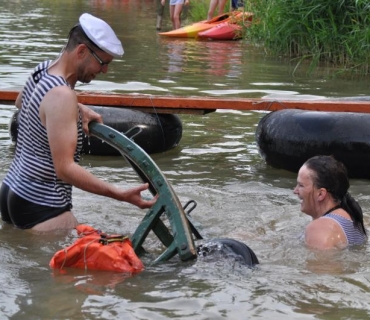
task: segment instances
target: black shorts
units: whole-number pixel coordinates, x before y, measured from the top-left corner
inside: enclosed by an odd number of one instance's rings
[[[15,227],[23,229],[29,229],[40,223],[55,217],[67,211],[71,211],[71,204],[63,207],[50,207],[36,204],[26,200],[16,194],[3,182],[0,189],[0,207],[1,217],[3,221],[14,225]]]

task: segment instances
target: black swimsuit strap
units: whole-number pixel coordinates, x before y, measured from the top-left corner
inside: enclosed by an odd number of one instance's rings
[[[328,210],[323,216],[327,215],[328,214],[337,209],[341,208],[341,205],[338,205]]]

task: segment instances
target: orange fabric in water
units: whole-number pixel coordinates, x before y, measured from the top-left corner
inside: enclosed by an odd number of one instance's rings
[[[116,271],[120,272],[135,273],[141,272],[145,268],[142,262],[137,256],[133,249],[131,241],[127,238],[120,241],[115,241],[104,244],[99,242],[100,240],[104,240],[104,235],[100,231],[85,225],[78,225],[76,229],[80,238],[75,241],[72,245],[55,253],[50,262],[50,267],[55,268],[72,267],[97,270]]]

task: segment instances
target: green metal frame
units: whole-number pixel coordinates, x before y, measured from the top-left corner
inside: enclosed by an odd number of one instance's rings
[[[158,195],[158,199],[152,208],[150,208],[131,238],[135,252],[140,255],[144,250],[142,245],[151,230],[167,248],[160,256],[155,259],[155,262],[167,261],[177,254],[183,262],[196,258],[197,254],[193,236],[199,239],[199,234],[189,220],[184,211],[179,200],[172,187],[156,164],[144,150],[125,135],[105,125],[94,122],[89,124],[90,134],[102,140],[118,150],[128,161],[143,181],[149,183],[149,189],[153,196]],[[167,218],[171,228],[168,228],[162,220],[164,214]]]

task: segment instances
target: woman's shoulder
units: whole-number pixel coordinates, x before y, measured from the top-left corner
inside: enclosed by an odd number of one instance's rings
[[[347,246],[347,240],[345,235],[342,229],[338,223],[334,220],[330,219],[324,219],[320,218],[314,220],[307,225],[305,232],[305,243],[310,247],[318,249],[327,249],[342,248]]]

